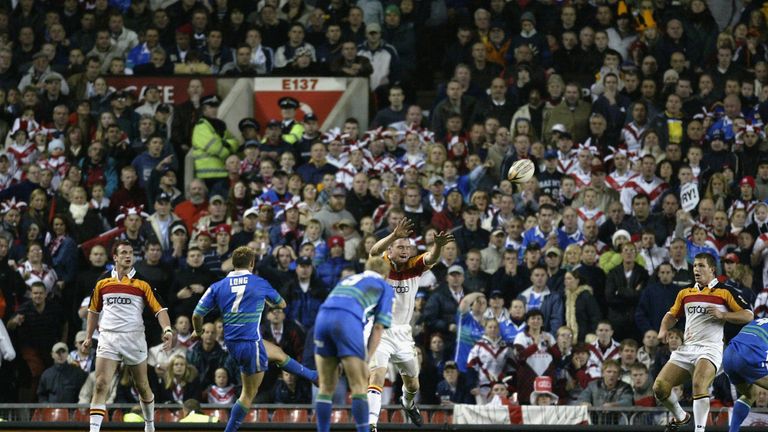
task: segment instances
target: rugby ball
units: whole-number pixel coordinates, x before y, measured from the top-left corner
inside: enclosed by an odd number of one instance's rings
[[[514,183],[524,183],[530,180],[534,176],[535,170],[535,165],[531,160],[527,159],[522,159],[513,163],[509,169],[507,175],[508,180]]]

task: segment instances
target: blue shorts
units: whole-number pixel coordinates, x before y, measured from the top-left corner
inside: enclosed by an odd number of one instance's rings
[[[314,338],[315,346],[315,353],[325,357],[343,358],[352,356],[365,360],[366,356],[365,343],[363,333],[363,324],[358,317],[347,311],[340,309],[321,309],[316,318]]]
[[[768,355],[766,351],[766,347],[761,343],[750,344],[734,339],[728,345],[724,353],[722,366],[724,371],[734,385],[745,383],[751,384],[760,379],[768,375]]]
[[[240,370],[243,374],[250,375],[266,371],[268,367],[268,358],[266,350],[262,340],[254,341],[246,341],[237,340],[233,341],[225,341],[229,355],[234,359]]]

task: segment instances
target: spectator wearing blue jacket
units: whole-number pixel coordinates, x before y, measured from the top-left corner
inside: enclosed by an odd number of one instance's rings
[[[306,330],[312,328],[314,324],[316,316],[322,303],[327,296],[328,292],[327,286],[323,285],[322,281],[314,275],[314,268],[310,257],[303,256],[296,259],[296,277],[283,287],[278,289],[282,297],[289,301],[288,306],[285,310],[286,314],[286,319],[293,321],[299,324]]]
[[[521,31],[511,39],[511,47],[506,56],[507,62],[515,63],[514,52],[516,48],[522,45],[528,45],[533,52],[534,56],[538,61],[538,63],[544,66],[550,66],[552,58],[546,38],[536,30],[536,20],[534,15],[531,11],[526,11],[521,15],[520,22]]]
[[[712,255],[715,259],[719,270],[721,269],[720,264],[720,253],[714,246],[713,242],[708,239],[708,233],[705,227],[701,225],[693,225],[691,233],[691,238],[686,242],[687,248],[687,259],[689,263],[693,263],[694,257],[700,253],[706,253]]]
[[[666,262],[658,266],[655,280],[643,289],[635,311],[635,321],[640,334],[644,334],[649,330],[658,330],[665,314],[667,313],[674,302],[681,287],[677,286],[673,282],[675,274],[675,270],[670,263]]]
[[[538,224],[524,232],[518,259],[521,264],[522,262],[524,253],[528,246],[535,243],[541,247],[541,249],[546,249],[550,246],[558,246],[558,234],[553,225],[553,220],[557,210],[553,205],[548,204],[544,204],[539,207],[537,214]],[[550,240],[552,241],[552,245],[547,245]]]
[[[438,383],[436,391],[436,395],[442,406],[451,406],[454,404],[475,404],[475,398],[471,395],[470,390],[465,384],[464,381],[460,375],[455,361],[446,361],[443,372],[443,380]]]
[[[535,266],[531,272],[531,286],[520,294],[517,298],[525,303],[525,310],[529,311],[536,308],[542,312],[544,321],[543,330],[555,334],[557,330],[564,324],[564,305],[562,296],[556,292],[552,292],[547,286],[548,276],[547,269],[542,266]]]
[[[353,265],[350,262],[344,259],[344,248],[345,242],[343,237],[339,236],[331,236],[327,241],[329,251],[327,260],[320,264],[317,269],[318,275],[325,286],[334,288],[339,280],[341,272],[345,267]]]
[[[145,32],[144,38],[145,42],[134,47],[128,52],[126,60],[126,67],[132,69],[139,65],[141,65],[149,63],[151,59],[151,54],[152,50],[160,46],[160,39],[159,30],[153,27],[149,27]]]
[[[165,141],[163,137],[159,135],[152,135],[147,141],[147,149],[143,152],[134,158],[131,164],[134,168],[138,176],[138,183],[141,188],[146,188],[153,171],[165,158],[170,159],[163,164],[163,169],[173,169],[174,171],[178,169],[178,164],[176,160],[171,153],[164,153],[163,150],[165,145]]]

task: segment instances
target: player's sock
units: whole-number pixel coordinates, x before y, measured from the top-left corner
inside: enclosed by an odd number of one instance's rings
[[[659,401],[667,410],[671,412],[677,421],[684,421],[686,414],[680,405],[677,396],[674,392],[670,392],[670,394],[666,400]]]
[[[708,394],[701,395],[694,395],[693,406],[693,410],[695,427],[694,432],[701,432],[705,431],[706,426],[709,412],[710,408],[710,400]]]
[[[381,387],[370,385],[369,384],[367,396],[368,398],[369,422],[370,425],[377,425],[379,417],[381,410],[382,399],[381,392],[382,391]]]
[[[318,379],[317,371],[308,368],[304,366],[300,363],[288,356],[286,360],[282,363],[278,363],[278,367],[287,371],[293,374],[301,377],[310,381],[311,382],[316,383]]]
[[[106,415],[106,405],[104,404],[97,405],[91,404],[90,409],[90,432],[100,432],[101,425],[103,420]]]
[[[316,400],[315,408],[317,420],[317,432],[330,432],[330,425],[332,406],[332,395],[328,394],[318,394]]]
[[[351,409],[357,432],[369,432],[368,413],[368,398],[366,394],[352,394],[352,405]]]
[[[151,401],[147,402],[140,400],[140,405],[142,413],[145,423],[145,432],[155,432],[154,419],[154,397]]]
[[[729,432],[738,432],[742,423],[749,414],[751,409],[750,405],[744,400],[740,398],[734,403],[732,412],[730,425],[729,428]]]
[[[406,408],[412,408],[414,405],[414,400],[417,393],[415,392],[411,392],[406,389],[405,385],[403,385],[402,388],[404,404]]]
[[[243,406],[239,399],[238,399],[232,407],[229,419],[226,426],[225,432],[236,432],[242,424],[243,420],[247,414],[248,409]]]

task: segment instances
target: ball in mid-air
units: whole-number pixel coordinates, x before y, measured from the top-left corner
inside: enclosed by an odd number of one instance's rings
[[[523,183],[528,181],[534,176],[535,170],[535,165],[531,160],[527,159],[522,159],[513,163],[509,169],[507,175],[508,180],[514,183]]]

